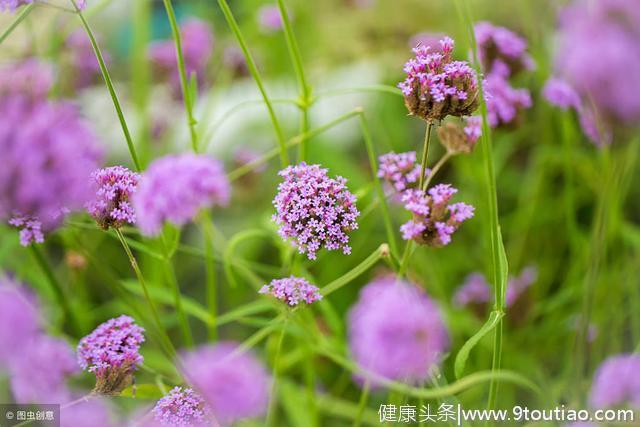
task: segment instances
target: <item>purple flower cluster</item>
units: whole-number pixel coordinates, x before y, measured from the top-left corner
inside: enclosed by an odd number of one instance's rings
[[[416,151],[401,153],[390,152],[379,157],[379,166],[378,177],[383,179],[387,183],[397,192],[402,192],[417,185],[419,181],[421,170],[421,166],[416,161]],[[426,175],[430,172],[425,171]]]
[[[40,100],[45,98],[53,85],[54,77],[53,67],[48,63],[32,58],[18,62],[5,64],[0,66],[0,99],[5,97],[14,96],[24,96],[31,99]]]
[[[20,6],[33,3],[34,0],[0,0],[0,12],[8,10],[9,12],[13,12]]]
[[[525,39],[506,28],[497,26],[485,21],[486,22],[479,22],[474,26],[474,30],[478,48],[478,56],[485,72],[492,73],[494,66],[508,67],[508,75],[513,75],[522,70],[531,70],[535,67],[533,60],[527,52],[527,43]]]
[[[280,226],[279,233],[284,239],[293,239],[293,243],[301,253],[306,253],[309,259],[314,260],[318,250],[324,247],[328,250],[342,250],[344,254],[350,254],[349,238],[348,233],[358,228],[356,220],[360,214],[356,206],[356,197],[346,188],[346,179],[342,177],[330,178],[327,174],[328,170],[316,165],[308,165],[304,162],[294,166],[289,166],[278,173],[285,180],[278,186],[278,193],[273,201],[276,211],[273,220]]]
[[[90,400],[83,401],[77,404],[62,407],[60,413],[61,427],[117,427],[111,418],[108,404],[103,400],[93,396]],[[118,427],[122,427],[122,424],[118,424]]]
[[[448,347],[448,334],[437,307],[431,299],[419,288],[409,283],[396,281],[392,276],[375,280],[361,290],[359,299],[349,313],[349,347],[352,357],[362,370],[359,381],[367,380],[374,385],[379,382],[376,377],[413,383],[419,383],[429,378],[430,369],[439,363],[441,357]]]
[[[420,244],[424,244],[436,247],[447,245],[451,242],[451,236],[465,220],[472,218],[474,214],[474,207],[461,202],[449,204],[450,199],[458,191],[449,184],[440,184],[429,189],[427,193],[421,190],[407,190],[403,195],[402,200],[407,210],[413,214],[413,219],[401,226],[404,240],[413,240]]]
[[[438,128],[438,134],[440,142],[446,149],[448,153],[454,155],[462,153],[468,154],[472,152],[476,144],[482,133],[481,125],[482,123],[482,118],[478,116],[472,116],[464,118],[464,126],[460,128],[460,125],[450,122],[446,123]]]
[[[135,212],[131,204],[131,199],[136,190],[140,176],[126,168],[121,166],[115,166],[97,170],[92,173],[91,177],[96,188],[96,195],[94,199],[87,204],[87,210],[102,228],[106,230],[110,227],[118,228],[126,224],[135,224],[136,220]]]
[[[610,408],[627,405],[635,409],[640,409],[640,355],[636,354],[625,354],[611,357],[603,362],[596,372],[592,386],[589,400],[592,407],[597,408]]]
[[[139,352],[140,346],[144,341],[144,329],[135,324],[131,317],[123,315],[107,321],[98,326],[93,332],[80,340],[77,351],[78,362],[82,369],[94,373],[98,380],[96,391],[107,394],[120,391],[126,380],[131,376],[143,359]]]
[[[206,70],[213,51],[214,37],[210,27],[206,22],[198,19],[192,18],[183,23],[180,31],[183,55],[185,63],[185,69],[188,79],[195,74],[200,87],[205,82]],[[149,51],[149,57],[156,66],[161,76],[167,78],[176,94],[181,93],[181,86],[175,44],[173,40],[166,40],[153,43]]]
[[[442,120],[448,115],[457,116],[467,116],[472,114],[479,105],[477,77],[475,72],[466,61],[452,61],[452,55],[454,43],[451,38],[446,37],[441,40],[441,50],[431,53],[429,47],[420,45],[413,49],[415,56],[405,64],[404,69],[407,76],[405,80],[398,85],[404,96],[406,106],[411,114],[430,122]]]
[[[12,224],[22,229],[21,242],[26,243],[42,240],[42,233],[50,230],[59,224],[66,213],[82,208],[90,196],[89,175],[97,168],[102,157],[102,151],[95,145],[96,137],[85,121],[79,117],[77,110],[71,104],[51,102],[47,100],[12,94],[8,96],[0,96],[0,144],[4,165],[0,170],[0,221],[13,219]]]
[[[218,161],[203,155],[185,154],[174,156],[167,156],[154,161],[140,179],[138,189],[133,198],[133,206],[136,213],[137,223],[144,235],[155,235],[159,233],[164,222],[168,221],[178,226],[184,225],[195,217],[200,209],[208,208],[214,205],[226,205],[230,197],[230,184],[225,174],[222,164]]]
[[[167,427],[203,427],[210,424],[209,418],[211,411],[204,399],[191,389],[187,388],[175,387],[165,396],[158,401],[152,411],[155,420],[160,426]]]
[[[323,298],[319,291],[318,287],[309,283],[306,279],[291,276],[287,278],[273,280],[270,284],[263,286],[259,291],[260,294],[269,294],[278,299],[284,302],[289,306],[293,307],[302,302],[310,304]]]
[[[472,305],[485,305],[493,300],[493,294],[490,287],[485,278],[481,273],[473,273],[468,276],[463,285],[458,288],[453,298],[454,305],[461,307]],[[533,267],[528,267],[523,270],[519,276],[509,278],[505,297],[507,307],[513,306],[516,302],[537,279],[537,270]]]
[[[530,108],[532,105],[531,95],[527,89],[514,89],[504,75],[495,71],[486,76],[485,83],[485,87],[488,94],[486,101],[487,105],[489,125],[494,128],[501,126],[506,126],[515,124],[519,116],[520,111]]]
[[[237,343],[227,342],[221,342],[214,345],[201,347],[195,351],[185,354],[183,360],[184,373],[186,378],[202,396],[210,407],[214,417],[223,426],[229,426],[242,419],[258,417],[266,412],[269,400],[269,390],[271,379],[264,367],[250,351],[239,351]]]
[[[16,349],[25,347],[30,341],[40,330],[39,308],[36,303],[35,298],[29,291],[11,278],[0,275],[0,366],[7,365],[12,358],[16,356]]]
[[[261,29],[265,32],[273,32],[281,30],[283,26],[283,22],[280,13],[279,8],[275,5],[263,5],[258,11],[258,23]]]

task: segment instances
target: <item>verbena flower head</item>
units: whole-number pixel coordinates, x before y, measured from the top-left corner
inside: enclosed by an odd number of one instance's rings
[[[327,174],[327,170],[317,165],[308,165],[304,162],[294,166],[289,166],[278,173],[284,180],[278,187],[278,193],[273,201],[276,211],[273,220],[280,226],[279,233],[284,239],[291,239],[301,253],[306,253],[309,259],[316,259],[316,252],[324,247],[328,250],[341,250],[345,254],[350,254],[349,233],[359,227],[356,220],[360,214],[356,206],[356,197],[346,188],[346,179],[342,177],[330,178]]]
[[[349,348],[352,357],[363,371],[358,375],[360,380],[368,378],[371,384],[376,385],[376,376],[391,380],[405,381],[411,383],[419,383],[429,378],[430,369],[439,363],[442,356],[448,349],[448,334],[437,307],[421,288],[406,282],[397,282],[394,277],[383,277],[375,280],[361,290],[359,299],[349,312]]]
[[[481,135],[481,130],[482,118],[478,116],[473,116],[464,119],[464,127],[454,123],[448,122],[438,128],[438,134],[440,142],[447,150],[451,154],[471,153],[475,147],[477,142]]]
[[[264,367],[250,351],[238,351],[238,344],[230,342],[221,342],[214,345],[204,346],[184,355],[182,363],[184,370],[185,377],[208,403],[215,418],[221,425],[228,426],[242,419],[259,417],[265,413],[269,402],[269,391],[271,379]]]
[[[54,79],[54,73],[52,65],[34,58],[30,58],[19,62],[13,62],[0,65],[0,99],[11,96],[22,96],[36,100],[40,100],[46,97],[53,85]]]
[[[274,5],[265,5],[261,7],[258,11],[258,23],[262,30],[266,32],[274,32],[282,29],[283,23],[278,6]]]
[[[18,214],[11,218],[8,222],[11,225],[20,229],[19,236],[21,245],[25,247],[35,243],[44,243],[44,234],[42,228],[42,223],[37,219],[27,217]]]
[[[223,206],[228,203],[230,196],[230,184],[225,174],[222,164],[218,161],[203,155],[189,154],[163,157],[153,162],[142,176],[138,185],[138,189],[133,198],[133,206],[136,213],[138,226],[144,235],[155,235],[159,233],[164,222],[168,221],[177,226],[181,226],[192,220],[201,209],[208,208],[216,205]]]
[[[206,82],[206,76],[207,66],[212,55],[215,39],[212,31],[208,23],[199,19],[191,18],[183,23],[180,30],[183,54],[187,79],[195,74],[200,87]],[[172,39],[152,43],[149,52],[150,59],[156,66],[160,75],[168,79],[175,93],[181,95],[181,84],[174,40]]]
[[[211,410],[202,397],[197,394],[194,390],[187,388],[175,387],[165,396],[158,401],[152,411],[155,420],[160,426],[167,427],[203,427],[211,424],[210,416]]]
[[[0,12],[6,11],[13,12],[20,6],[33,3],[34,0],[0,0]]]
[[[0,96],[0,149],[4,163],[0,170],[0,221],[13,219],[13,224],[27,230],[21,237],[23,243],[42,240],[41,233],[52,229],[58,225],[67,212],[82,208],[90,196],[89,175],[97,168],[103,154],[96,144],[96,136],[72,105],[32,99],[17,94],[5,97]]]
[[[390,152],[379,157],[379,166],[378,177],[381,178],[397,192],[401,192],[407,189],[412,188],[417,186],[419,181],[421,170],[421,166],[416,161],[416,151],[400,153]]]
[[[407,210],[413,214],[413,219],[401,226],[401,231],[405,240],[413,240],[418,243],[436,247],[447,245],[451,242],[451,236],[464,221],[473,217],[474,213],[474,207],[461,202],[450,204],[450,200],[457,190],[448,184],[440,184],[429,189],[427,194],[421,190],[407,190],[403,195],[402,200]]]
[[[624,354],[611,357],[604,361],[598,369],[595,375],[591,390],[589,401],[592,407],[597,408],[611,408],[621,406],[627,406],[640,410],[640,355],[636,354]]]
[[[477,108],[479,104],[477,77],[475,72],[466,61],[452,61],[452,54],[454,43],[452,39],[446,37],[441,40],[441,51],[432,53],[428,46],[418,46],[414,48],[415,58],[410,59],[403,68],[407,76],[398,86],[402,91],[409,113],[430,122],[442,120],[448,115],[457,116],[467,116],[472,114]]]
[[[135,212],[131,203],[131,199],[137,188],[140,176],[126,168],[121,166],[115,166],[97,170],[92,173],[91,178],[96,189],[95,198],[87,204],[87,210],[101,227],[106,230],[110,227],[118,228],[126,224],[135,224],[136,220]]]
[[[316,301],[321,300],[322,296],[319,291],[319,288],[309,283],[306,279],[292,276],[286,278],[273,280],[270,284],[263,286],[259,291],[260,294],[269,294],[278,299],[284,302],[289,306],[293,307],[302,303],[311,304]]]
[[[500,126],[510,126],[516,124],[521,111],[530,108],[532,104],[531,96],[528,90],[513,88],[507,79],[504,74],[495,71],[486,77],[485,82],[485,88],[488,95],[486,99],[488,114],[488,119],[490,126],[494,128]]]
[[[534,68],[534,63],[532,58],[527,52],[527,44],[526,40],[508,29],[500,26],[495,26],[488,22],[479,22],[474,27],[475,35],[478,48],[478,58],[482,64],[483,70],[487,73],[492,73],[495,64],[501,64],[509,69],[509,75],[513,75],[522,70],[530,70]]]
[[[144,329],[137,325],[131,317],[124,315],[111,319],[98,326],[93,332],[81,340],[77,350],[78,362],[82,369],[94,373],[97,379],[95,392],[102,394],[116,394],[129,385],[133,373],[144,358],[139,353],[140,346],[144,341]]]
[[[559,34],[559,48],[556,54],[555,67],[557,74],[569,82],[584,100],[589,100],[597,115],[612,127],[617,123],[636,126],[640,116],[640,68],[640,3],[633,0],[574,0],[561,12]],[[624,70],[624,76],[620,75],[620,70]]]
[[[32,338],[29,343],[19,349],[20,356],[14,359],[10,366],[10,380],[12,393],[17,403],[48,402],[65,402],[70,400],[71,396],[66,386],[66,377],[78,371],[73,352],[65,341],[43,335],[39,335]]]
[[[0,367],[5,366],[15,357],[21,357],[20,351],[40,332],[40,321],[39,308],[32,293],[10,277],[0,275]]]

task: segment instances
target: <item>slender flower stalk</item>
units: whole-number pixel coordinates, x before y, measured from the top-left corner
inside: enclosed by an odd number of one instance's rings
[[[434,166],[430,171],[430,172],[426,179],[422,188],[425,191],[428,187],[432,180],[438,172],[444,165],[454,154],[448,151]]]
[[[191,139],[192,148],[194,152],[198,153],[198,140],[196,128],[197,122],[194,116],[193,109],[193,101],[191,98],[192,93],[189,88],[183,51],[180,31],[172,4],[171,0],[163,0],[165,8],[171,27],[176,48],[176,53],[181,84],[184,102],[187,116]]]
[[[9,36],[28,15],[32,12],[35,7],[35,3],[32,3],[25,6],[20,12],[9,26],[0,36],[0,44],[2,44]]]
[[[422,156],[421,163],[421,170],[419,182],[419,188],[422,189],[426,187],[426,186],[423,187],[425,177],[425,173],[427,166],[429,149],[433,124],[432,122],[428,122],[426,130]]]
[[[267,94],[266,90],[259,72],[245,40],[229,6],[226,0],[218,0],[218,3],[224,15],[227,22],[235,36],[243,52],[247,66],[256,83],[265,103],[275,131],[279,148],[281,163],[282,168],[289,165],[289,159],[286,147],[284,134],[274,110],[272,103]]]
[[[138,172],[142,169],[129,129],[124,116],[119,99],[116,92],[104,59],[95,37],[76,0],[70,0],[76,12],[79,17],[86,32],[89,38],[100,67],[104,80],[111,97],[126,140],[129,151],[135,167]]]

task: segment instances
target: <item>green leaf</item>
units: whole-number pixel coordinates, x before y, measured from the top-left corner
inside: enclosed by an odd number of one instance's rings
[[[286,381],[281,381],[279,387],[279,400],[282,404],[285,412],[290,421],[290,425],[295,426],[313,426],[314,424],[308,405],[307,394],[291,383]]]
[[[468,340],[467,340],[458,353],[455,360],[454,369],[456,378],[461,378],[468,358],[471,351],[485,335],[495,328],[499,323],[503,316],[504,318],[504,313],[496,311],[492,311],[488,320],[481,328],[481,329]]]

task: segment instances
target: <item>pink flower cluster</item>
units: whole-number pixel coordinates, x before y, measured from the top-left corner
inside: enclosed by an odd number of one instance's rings
[[[413,240],[420,244],[425,244],[437,247],[450,244],[452,235],[464,221],[473,217],[474,213],[474,207],[461,202],[449,204],[450,199],[458,191],[449,184],[439,184],[425,192],[421,190],[409,190],[404,193],[402,199],[406,209],[413,214],[413,219],[401,226],[402,235],[405,240]]]
[[[356,220],[360,214],[356,206],[356,197],[346,188],[346,179],[341,177],[335,179],[328,177],[327,170],[317,165],[308,165],[303,162],[298,165],[290,166],[278,173],[284,180],[278,187],[278,193],[273,201],[276,211],[273,220],[280,226],[279,233],[284,239],[292,239],[300,253],[306,253],[309,259],[314,260],[318,250],[324,247],[328,250],[341,250],[345,255],[351,252],[348,233],[358,228]]]
[[[418,46],[412,50],[416,55],[403,66],[407,78],[398,85],[404,96],[406,106],[411,114],[428,121],[439,121],[449,115],[456,116],[467,116],[472,114],[478,106],[478,87],[476,74],[466,61],[452,61],[454,42],[450,37],[445,37],[440,42],[442,50],[431,53],[428,46]]]
[[[316,301],[321,300],[322,296],[319,291],[318,287],[309,283],[306,279],[292,276],[286,278],[273,280],[268,285],[264,285],[259,291],[260,294],[269,294],[281,301],[292,307],[296,306],[302,302],[307,304],[311,304]]]
[[[158,401],[152,411],[155,420],[161,427],[204,427],[211,424],[210,416],[211,410],[202,397],[197,394],[194,390],[187,388],[175,387],[165,396]]]
[[[390,152],[379,157],[379,166],[378,177],[381,178],[390,185],[395,191],[400,192],[413,187],[417,186],[420,177],[421,169],[420,165],[416,161],[416,151],[401,153]],[[424,173],[429,173],[429,170]]]
[[[87,210],[103,229],[107,229],[110,227],[118,228],[126,224],[134,224],[136,220],[135,212],[131,204],[131,199],[136,190],[140,176],[126,168],[121,166],[115,166],[97,170],[91,174],[91,178],[96,186],[96,198],[87,204]]]

